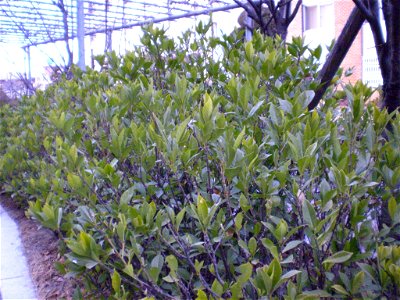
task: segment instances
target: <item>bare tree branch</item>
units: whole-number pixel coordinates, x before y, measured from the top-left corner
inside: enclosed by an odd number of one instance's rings
[[[69,36],[68,14],[68,12],[64,4],[64,0],[58,0],[58,2],[54,4],[59,8],[61,12],[63,17],[64,35],[64,39],[66,44],[66,48],[68,57],[68,62],[66,66],[65,67],[65,73],[69,70],[73,63],[73,53],[70,47],[69,42],[70,37]]]
[[[356,6],[352,11],[347,22],[346,23],[331,52],[323,66],[318,77],[321,84],[317,90],[311,102],[309,103],[308,108],[310,110],[315,108],[318,104],[325,92],[329,86],[332,79],[335,75],[339,67],[362,26],[365,20],[364,14]]]
[[[361,12],[363,13],[366,19],[370,22],[373,20],[373,16],[369,10],[361,0],[353,0],[353,1]]]
[[[287,25],[288,25],[293,21],[299,10],[302,4],[302,0],[299,0],[296,4],[296,5],[292,13],[289,18],[286,19]]]
[[[235,0],[233,1],[247,12],[248,16],[255,20],[259,19],[258,18],[257,13],[256,15],[256,10],[254,6],[249,7],[249,6],[238,0]],[[250,4],[253,3],[251,0]]]

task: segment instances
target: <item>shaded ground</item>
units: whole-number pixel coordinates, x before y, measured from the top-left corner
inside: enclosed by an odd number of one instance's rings
[[[16,207],[12,200],[6,197],[0,196],[1,205],[14,220],[18,224],[22,243],[23,244],[33,284],[36,289],[38,299],[42,300],[65,299],[71,299],[76,286],[75,282],[71,279],[67,279],[60,275],[54,267],[54,263],[61,260],[57,252],[58,246],[58,241],[54,234],[49,230],[42,227],[35,221],[25,217],[24,211]]]

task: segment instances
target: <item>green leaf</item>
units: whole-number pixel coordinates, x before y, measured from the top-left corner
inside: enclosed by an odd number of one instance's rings
[[[323,264],[330,263],[336,264],[337,263],[343,263],[347,261],[352,257],[353,253],[345,251],[341,251],[334,254],[323,261]]]
[[[360,289],[364,283],[365,278],[365,274],[363,271],[359,271],[354,277],[352,281],[351,288],[351,292],[353,295],[359,292],[360,290]]]
[[[157,269],[161,270],[163,266],[164,262],[164,259],[162,255],[158,254],[159,255],[156,255],[153,259],[151,263],[151,267],[157,268]]]
[[[135,194],[136,188],[136,186],[133,186],[129,188],[124,192],[123,193],[120,198],[120,204],[129,204],[129,202]]]
[[[282,273],[282,269],[279,260],[276,258],[274,258],[268,268],[268,274],[272,280],[272,288],[274,289],[276,286],[280,278]]]
[[[248,247],[245,241],[241,239],[238,241],[238,245],[247,253],[249,253]]]
[[[199,262],[196,258],[195,263],[195,269],[197,274],[199,274],[204,264],[204,261]]]
[[[128,264],[128,266],[127,264],[123,270],[123,272],[133,278],[135,277],[132,264]]]
[[[303,242],[299,240],[295,240],[290,242],[283,248],[282,253],[284,253],[291,250],[295,248]]]
[[[375,269],[370,265],[369,264],[361,263],[357,263],[358,267],[364,272],[364,274],[368,275],[368,276],[372,281],[372,282],[377,284],[378,282],[378,276]]]
[[[202,110],[201,110],[203,121],[206,122],[210,120],[212,115],[213,109],[213,103],[211,98],[209,94],[207,92],[204,96],[204,104]]]
[[[219,296],[221,296],[223,292],[223,286],[219,283],[217,279],[215,279],[213,283],[211,288],[214,293],[215,293]]]
[[[207,294],[203,291],[202,290],[198,290],[197,293],[197,295],[196,300],[208,300]]]
[[[316,297],[311,299],[328,298],[331,298],[332,296],[332,295],[324,290],[313,290],[311,291],[307,291],[303,292],[300,296],[300,299],[309,299],[311,298],[303,298],[306,297]]]
[[[289,281],[287,287],[288,300],[291,299],[289,300],[294,300],[296,299],[297,291],[296,285],[291,281]]]
[[[114,269],[112,277],[112,286],[115,292],[118,294],[120,293],[121,282],[121,278],[118,272]]]
[[[169,268],[170,268],[171,272],[176,272],[178,269],[178,262],[175,256],[174,255],[170,255],[168,256],[167,256],[165,260],[166,260],[167,263]]]
[[[322,48],[320,44],[317,48],[314,48],[316,49],[312,51],[313,56],[317,59],[319,60],[321,56],[322,52]]]
[[[392,220],[393,222],[394,220],[397,208],[397,203],[394,197],[391,197],[388,202],[388,211],[390,216]]]
[[[275,245],[271,240],[267,238],[264,238],[260,241],[262,241],[263,246],[269,250],[273,256],[275,258],[279,258],[278,248]]]
[[[231,299],[233,300],[237,300],[242,298],[243,297],[242,290],[242,284],[238,283],[233,284],[230,288],[231,293],[232,295]]]
[[[68,183],[72,189],[77,190],[79,190],[82,186],[82,182],[79,176],[71,173],[70,172],[67,176],[67,179]]]
[[[149,267],[148,273],[151,279],[154,283],[157,283],[160,273],[160,270],[159,269],[155,267],[151,267],[150,269]]]
[[[86,267],[86,269],[91,269],[98,265],[98,261],[94,260],[90,258],[84,257],[79,256],[72,253],[68,253],[70,254],[66,254],[66,257],[72,261],[77,265]]]
[[[240,206],[243,211],[244,212],[246,213],[250,208],[249,202],[248,201],[246,197],[242,194],[241,193],[239,200]]]
[[[67,246],[71,249],[73,253],[78,255],[79,256],[93,259],[94,261],[98,261],[101,250],[101,247],[98,245],[96,243],[92,236],[87,233],[83,231],[82,230],[79,234],[77,241],[71,239],[67,241]]]
[[[206,202],[204,198],[199,194],[197,200],[197,213],[199,217],[200,222],[205,226],[207,226],[206,222],[208,215],[208,207]]]
[[[236,151],[240,145],[244,136],[244,135],[246,131],[246,127],[245,126],[237,137],[234,143],[233,147],[234,151]]]
[[[170,273],[170,274],[162,278],[165,281],[169,283],[176,283],[180,281],[178,280],[180,279],[176,278],[175,274]]]
[[[245,48],[246,59],[249,61],[252,61],[253,59],[254,54],[254,50],[253,45],[251,41],[250,41],[246,43]]]
[[[77,148],[75,144],[73,145],[72,145],[69,151],[69,154],[72,159],[72,160],[75,164],[78,158],[77,149]]]
[[[273,289],[274,291],[280,287],[292,277],[302,272],[298,270],[292,270],[288,272],[281,276],[279,280],[275,285]]]
[[[316,149],[317,151],[318,143],[316,142],[307,147],[306,152],[305,150],[305,155],[310,156],[314,156],[315,154]]]
[[[177,215],[175,221],[175,225],[176,229],[179,229],[179,227],[181,223],[186,211],[185,206]]]
[[[314,229],[317,223],[316,214],[316,213],[313,206],[311,204],[307,199],[304,199],[302,206],[303,218],[307,225],[312,229]]]
[[[257,242],[255,238],[253,237],[251,237],[248,243],[248,248],[251,255],[254,256],[256,252],[257,248]]]
[[[292,113],[293,108],[292,104],[288,101],[287,100],[279,99],[279,103],[282,110],[287,113],[290,114]]]
[[[370,123],[367,128],[365,132],[365,136],[367,148],[370,153],[371,151],[372,153],[376,138],[375,133],[375,132],[373,128],[373,124],[371,123]]]
[[[336,290],[339,293],[343,295],[349,295],[349,294],[343,286],[338,284],[334,284],[336,285],[332,285],[332,288]]]
[[[267,271],[267,267],[257,268],[255,279],[254,282],[256,287],[261,291],[261,295],[266,295],[270,293],[271,293],[272,287],[272,281]]]
[[[235,226],[237,232],[238,230],[238,233],[241,229],[242,227],[243,215],[241,212],[237,214],[235,218]]]
[[[255,106],[254,105],[250,111],[248,116],[249,118],[253,116],[259,109],[264,103],[264,100],[261,100],[263,101],[259,101]]]
[[[281,280],[285,280],[290,278],[296,275],[301,273],[301,271],[297,270],[292,270],[288,272],[281,276]]]
[[[125,235],[126,225],[127,227],[126,223],[122,222],[119,222],[116,228],[117,233],[118,237],[119,238],[121,242],[125,242]]]
[[[237,278],[237,282],[238,282],[242,285],[246,283],[250,278],[252,274],[253,268],[252,264],[250,263],[246,263],[239,266],[239,270],[241,274]]]
[[[191,118],[189,116],[188,118],[184,120],[181,124],[179,124],[176,130],[175,136],[178,143],[181,143],[181,140],[183,136],[183,134],[186,129],[189,122]]]
[[[285,220],[281,219],[277,225],[273,233],[276,239],[280,242],[282,241],[286,234],[288,229],[288,226]]]

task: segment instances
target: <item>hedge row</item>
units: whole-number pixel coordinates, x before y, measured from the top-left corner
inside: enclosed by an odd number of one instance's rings
[[[120,58],[114,52],[97,58],[101,70],[74,71],[73,79],[64,79],[13,107],[5,105],[0,108],[0,187],[22,205],[28,207],[28,214],[56,233],[62,242],[60,250],[67,262],[58,265],[60,272],[86,279],[85,297],[125,299],[317,299],[325,297],[356,299],[395,298],[400,296],[400,257],[399,234],[400,206],[400,119],[394,118],[391,132],[385,129],[390,117],[373,105],[364,105],[373,91],[360,83],[338,92],[333,84],[318,110],[308,111],[307,105],[314,93],[321,49],[309,49],[300,38],[288,44],[255,35],[251,42],[244,43],[237,32],[219,39],[208,37],[209,26],[199,23],[196,34],[186,33],[177,42],[167,37],[165,31],[154,27],[144,28],[142,46]],[[344,96],[349,106],[343,107],[336,105]]]

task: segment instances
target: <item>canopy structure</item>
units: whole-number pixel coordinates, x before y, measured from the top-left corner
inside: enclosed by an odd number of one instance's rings
[[[53,49],[63,43],[65,52],[59,52],[62,61],[59,66],[70,66],[73,60],[77,62],[78,66],[84,70],[87,66],[86,61],[91,58],[93,67],[93,44],[89,43],[91,48],[85,50],[88,46],[88,41],[94,41],[98,38],[105,38],[105,44],[104,51],[109,51],[113,49],[112,45],[113,33],[124,32],[124,36],[128,36],[126,30],[152,23],[160,23],[209,14],[213,12],[228,11],[239,7],[236,0],[0,0],[0,48],[9,49],[16,47],[24,50],[25,58],[14,60],[15,53],[6,54],[14,61],[7,66],[18,64],[22,61],[24,66],[23,77],[31,83],[33,78],[38,78],[38,70],[50,65],[59,65],[51,56],[56,55],[54,51],[45,50],[40,57],[41,61],[45,55],[50,62],[39,65],[37,52],[42,48],[32,51],[32,47],[48,45],[47,49]],[[1,77],[7,77],[17,68],[7,67]],[[21,70],[16,72],[21,75]]]
[[[180,18],[209,13],[215,11],[228,10],[239,6],[232,0],[99,0],[95,1],[87,0],[0,0],[0,43],[11,43],[26,47],[76,38],[81,34],[86,36],[139,26],[152,22],[156,23]]]

